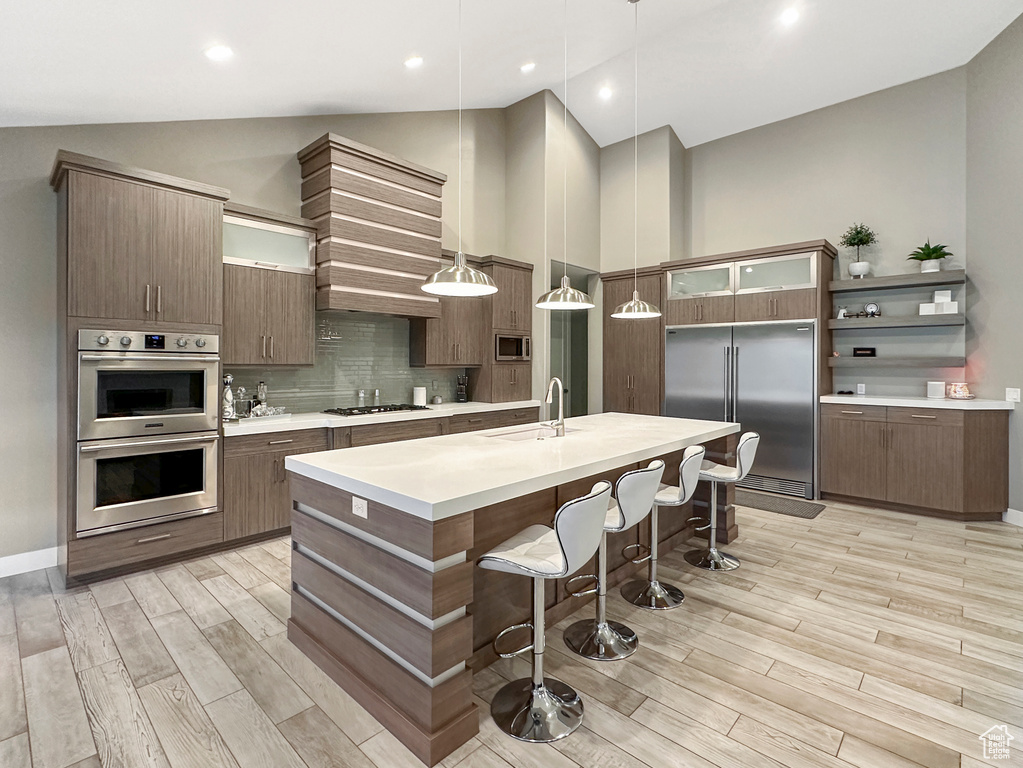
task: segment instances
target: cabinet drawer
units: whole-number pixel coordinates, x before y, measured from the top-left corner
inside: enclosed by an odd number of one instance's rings
[[[532,408],[506,410],[493,412],[494,422],[491,426],[495,428],[511,426],[539,421],[539,408],[534,407]]]
[[[455,434],[493,428],[502,425],[496,422],[497,412],[481,412],[477,413],[452,415],[450,418],[449,429],[450,433]]]
[[[180,553],[223,542],[223,515],[220,511],[201,516],[74,540],[68,543],[68,574],[73,577]]]
[[[886,421],[886,413],[890,411],[886,406],[865,406],[852,404],[846,405],[826,403],[821,405],[821,418],[838,418],[865,421]]]
[[[960,410],[944,409],[888,407],[887,412],[887,419],[889,423],[943,426],[963,426],[964,420],[964,412]]]
[[[328,433],[326,428],[317,429],[295,430],[224,438],[224,456],[228,457],[273,451],[300,451],[304,452],[328,450]]]
[[[362,446],[442,435],[447,433],[449,418],[433,418],[427,419],[410,420],[373,425],[355,426],[351,427],[351,438],[350,443],[352,447]]]

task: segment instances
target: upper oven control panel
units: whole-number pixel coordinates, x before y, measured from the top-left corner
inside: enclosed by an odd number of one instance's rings
[[[191,353],[216,354],[219,350],[219,336],[176,332],[161,333],[107,330],[90,330],[84,329],[79,331],[79,339],[78,350],[83,351],[129,351],[155,353]]]

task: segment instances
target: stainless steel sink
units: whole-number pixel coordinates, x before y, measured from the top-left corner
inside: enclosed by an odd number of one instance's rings
[[[556,433],[555,429],[546,425],[541,425],[523,429],[519,429],[498,434],[488,435],[489,438],[507,441],[515,441],[542,440],[555,437]],[[574,430],[566,430],[566,433],[576,431]]]

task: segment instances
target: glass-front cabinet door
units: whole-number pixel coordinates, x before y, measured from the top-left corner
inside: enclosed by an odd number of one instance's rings
[[[738,262],[734,265],[736,277],[735,284],[737,294],[807,288],[816,287],[816,253],[805,253]]]
[[[668,300],[677,299],[694,298],[729,295],[733,293],[734,278],[733,263],[671,270],[667,274],[667,296]]]

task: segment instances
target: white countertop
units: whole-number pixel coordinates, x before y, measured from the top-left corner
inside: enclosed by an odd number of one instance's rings
[[[481,402],[430,404],[427,410],[404,411],[358,416],[337,416],[320,412],[288,414],[278,417],[262,417],[243,419],[238,422],[229,422],[224,425],[224,436],[228,437],[305,429],[326,428],[445,417],[461,414],[539,407],[542,403],[538,400],[528,400],[502,403],[487,403]]]
[[[931,399],[923,396],[913,397],[899,397],[852,395],[825,395],[820,397],[820,403],[851,405],[943,409],[966,410],[1014,410],[1015,403],[1002,400],[987,400],[983,399],[959,400],[945,398],[939,399]]]
[[[433,521],[538,491],[739,432],[740,425],[733,423],[614,413],[605,413],[566,419],[565,437],[514,441],[494,437],[534,429],[539,425],[525,425],[286,457],[287,470]]]

